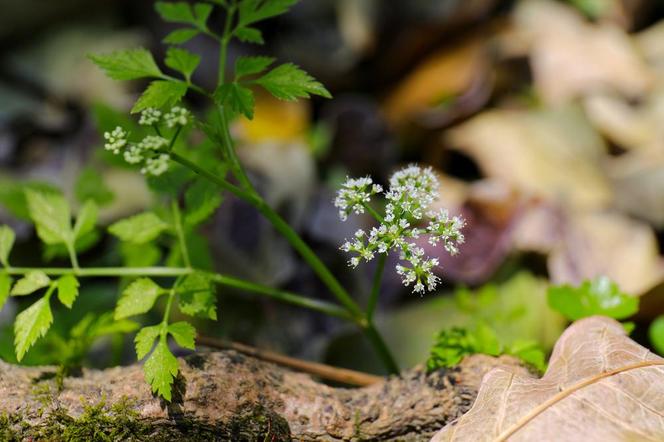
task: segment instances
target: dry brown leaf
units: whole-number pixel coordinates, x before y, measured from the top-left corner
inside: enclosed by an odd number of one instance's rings
[[[589,125],[582,112],[577,107],[566,107],[550,111],[522,111],[500,110],[487,111],[448,132],[450,144],[475,159],[485,174],[490,178],[501,180],[525,195],[532,195],[551,200],[562,200],[574,207],[594,208],[607,206],[612,198],[610,185],[601,167],[601,160],[606,156],[606,146]]]
[[[561,103],[596,90],[607,88],[631,97],[643,96],[652,86],[654,78],[650,69],[637,51],[633,42],[624,30],[613,24],[606,22],[591,24],[582,17],[578,11],[562,3],[548,0],[528,0],[521,2],[514,14],[514,21],[517,27],[524,35],[524,39],[530,43],[530,54],[536,89],[543,100],[550,104]]]
[[[639,441],[664,441],[664,360],[628,338],[621,324],[609,318],[592,317],[576,322],[565,331],[555,346],[547,373],[540,379],[526,377],[508,368],[497,368],[488,373],[483,379],[478,396],[472,408],[458,420],[448,425],[435,435],[431,442],[454,441],[582,441],[586,442]]]
[[[440,110],[444,109],[447,100],[454,107],[453,101],[462,101],[465,94],[475,95],[482,103],[488,96],[488,91],[479,91],[489,85],[486,48],[475,37],[453,48],[446,48],[434,54],[414,69],[387,99],[385,106],[385,114],[392,124],[410,123],[413,119],[432,119],[427,117],[428,111],[438,108]]]
[[[620,286],[623,291],[637,295],[642,294],[660,282],[664,275],[664,269],[658,249],[657,240],[651,228],[646,224],[615,212],[596,212],[592,213],[578,213],[567,216],[563,221],[561,240],[549,256],[549,271],[552,282],[558,284],[565,283],[578,284],[587,279],[602,275],[608,276]]]

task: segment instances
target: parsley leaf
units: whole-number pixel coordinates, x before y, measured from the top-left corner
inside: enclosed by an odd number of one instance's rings
[[[26,189],[25,193],[28,205],[29,213],[36,226],[38,235],[43,242],[47,244],[51,244],[66,243],[70,241],[71,235],[71,229],[70,210],[69,205],[62,194],[55,192],[42,192],[30,189]]]
[[[75,276],[71,275],[64,275],[57,280],[58,298],[62,304],[69,308],[71,308],[75,300],[78,296],[79,292],[79,283]]]
[[[168,229],[169,225],[165,222],[153,212],[144,212],[119,221],[109,226],[108,231],[119,238],[123,241],[139,244],[144,244],[153,240],[158,237],[161,233]]]
[[[49,285],[51,282],[50,278],[42,270],[36,270],[28,273],[22,278],[17,281],[11,292],[11,296],[20,296],[32,294],[36,291]]]
[[[0,309],[1,311],[6,301],[9,296],[12,283],[12,279],[10,275],[3,271],[0,275]]]
[[[159,325],[149,326],[143,327],[136,335],[134,340],[136,353],[139,360],[144,358],[151,350],[153,348],[155,339],[160,335],[162,329],[162,325],[160,323]]]
[[[263,39],[261,31],[255,28],[249,27],[240,27],[234,30],[234,35],[241,41],[247,43],[252,43],[262,45],[264,44],[264,39]]]
[[[14,342],[17,359],[20,362],[29,348],[41,337],[45,335],[53,322],[53,318],[49,302],[49,296],[45,296],[17,315],[14,324]]]
[[[185,211],[183,219],[186,226],[193,227],[208,219],[220,205],[222,201],[221,189],[217,186],[204,179],[198,179],[185,191]]]
[[[159,77],[163,76],[152,55],[147,49],[141,48],[133,49],[113,52],[108,54],[102,54],[90,55],[89,58],[106,73],[106,75],[115,80],[130,80],[148,77]]]
[[[172,47],[168,49],[164,62],[167,66],[183,74],[188,82],[200,62],[200,56],[192,53],[184,49]]]
[[[186,28],[182,28],[173,31],[166,36],[162,41],[163,43],[172,44],[181,44],[185,43],[190,40],[196,36],[200,33],[197,29]]]
[[[150,108],[160,109],[173,106],[180,101],[187,91],[187,84],[179,81],[157,80],[152,82],[139,98],[131,110],[131,113],[137,113],[145,109]]]
[[[288,11],[291,6],[295,4],[299,0],[242,0],[239,4],[238,10],[239,14],[238,25],[241,27],[276,16],[280,15]]]
[[[87,200],[84,204],[81,209],[76,220],[73,235],[76,240],[93,231],[98,217],[98,208],[96,203],[92,200]]]
[[[5,267],[9,267],[8,259],[14,243],[15,239],[15,233],[9,226],[3,225],[0,228],[0,263]]]
[[[547,296],[550,307],[558,311],[570,320],[574,321],[586,317],[596,315],[603,315],[618,319],[625,319],[638,311],[639,302],[638,298],[631,296],[620,291],[618,286],[606,277],[602,276],[590,281],[584,281],[578,288],[567,285],[554,286],[549,288]]]
[[[179,300],[178,304],[181,312],[190,316],[195,316],[217,320],[216,305],[216,299],[213,288],[212,282],[207,274],[200,272],[195,272],[184,279],[178,287]]]
[[[257,74],[262,72],[270,66],[275,60],[273,57],[263,56],[240,56],[235,63],[235,73],[236,79],[238,79],[245,76]]]
[[[133,282],[124,290],[115,310],[114,315],[115,320],[148,312],[152,308],[158,297],[167,292],[148,278],[142,278]]]
[[[223,105],[228,106],[231,111],[235,113],[240,113],[244,115],[249,119],[253,119],[255,103],[253,92],[249,89],[235,82],[230,83],[225,83],[219,86],[215,92],[214,97],[217,102]]]
[[[150,356],[146,361],[144,365],[144,372],[146,381],[151,385],[152,391],[162,396],[165,400],[170,402],[172,395],[172,384],[179,371],[178,361],[170,351],[165,340],[159,340],[156,347]]]
[[[285,63],[273,69],[269,72],[255,81],[258,84],[262,86],[278,99],[289,101],[293,101],[299,98],[309,98],[311,94],[320,96],[331,99],[331,95],[323,85],[317,81],[307,73],[292,63]]]
[[[171,334],[179,346],[188,349],[195,350],[195,343],[196,331],[194,327],[189,323],[184,321],[173,323],[168,325],[168,333]]]

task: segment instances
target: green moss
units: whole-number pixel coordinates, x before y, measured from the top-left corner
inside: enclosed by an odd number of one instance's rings
[[[128,400],[123,400],[109,407],[104,401],[97,404],[85,406],[83,414],[77,418],[71,417],[63,408],[56,408],[48,412],[38,425],[32,426],[25,421],[21,413],[0,415],[0,440],[9,442],[29,440],[56,442],[98,442],[135,441],[164,442],[176,440],[190,442],[230,441],[238,442],[261,441],[280,442],[291,441],[289,424],[279,415],[261,406],[248,407],[241,412],[229,423],[221,425],[208,423],[185,415],[181,415],[169,421],[161,421],[157,424],[141,418],[136,411],[133,403]]]

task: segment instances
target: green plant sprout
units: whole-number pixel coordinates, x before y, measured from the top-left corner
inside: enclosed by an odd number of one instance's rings
[[[151,188],[157,192],[164,206],[116,222],[107,231],[119,239],[125,267],[80,267],[77,255],[100,238],[97,229],[98,205],[92,197],[84,201],[72,224],[72,211],[62,193],[47,189],[25,188],[25,200],[39,238],[53,254],[68,256],[71,267],[25,268],[10,266],[9,257],[16,235],[7,225],[0,228],[0,309],[9,296],[25,296],[41,291],[44,295],[15,318],[15,353],[19,362],[40,337],[45,335],[53,321],[50,299],[54,296],[69,309],[79,295],[79,280],[88,277],[134,278],[123,290],[112,317],[117,321],[149,312],[161,300],[165,305],[161,322],[141,328],[135,338],[136,355],[144,360],[144,374],[153,391],[167,401],[172,400],[172,385],[179,372],[178,361],[169,348],[170,338],[181,347],[194,350],[196,330],[188,321],[170,321],[175,308],[185,315],[217,320],[215,286],[220,285],[247,291],[351,321],[361,329],[390,373],[399,373],[399,368],[373,321],[387,252],[397,250],[403,262],[395,269],[416,293],[434,289],[439,280],[432,270],[438,263],[410,241],[425,234],[433,245],[441,243],[448,252],[456,253],[462,240],[463,219],[448,216],[446,211],[428,212],[428,208],[438,193],[438,184],[432,170],[411,166],[391,176],[385,213],[381,215],[369,205],[369,196],[383,191],[368,178],[347,181],[335,202],[343,216],[368,210],[380,224],[367,236],[358,231],[355,243],[347,243],[341,248],[358,254],[350,259],[353,266],[379,253],[379,263],[367,307],[359,305],[315,253],[256,190],[238,158],[228,122],[241,115],[251,120],[254,112],[254,90],[261,88],[279,99],[290,101],[315,95],[332,98],[324,86],[291,62],[274,66],[275,59],[263,56],[238,57],[231,76],[227,76],[227,49],[233,38],[246,43],[263,44],[262,34],[255,24],[286,12],[298,0],[212,0],[206,3],[156,2],[156,10],[164,21],[184,25],[166,36],[169,46],[163,64],[180,76],[164,73],[148,50],[140,48],[89,56],[113,80],[153,79],[130,111],[140,115],[137,127],[119,127],[104,133],[105,149],[145,175]],[[198,262],[196,228],[211,215],[221,203],[225,191],[255,207],[290,244],[326,286],[337,302],[322,301],[214,272]],[[177,46],[200,34],[219,43],[218,85],[209,91],[191,80],[201,57]],[[197,118],[180,103],[189,91],[210,100],[215,112],[210,119]],[[207,25],[214,7],[221,8],[226,19],[220,33]],[[208,146],[189,147],[187,134],[197,128],[207,136]],[[163,260],[158,245],[168,249],[168,256]]]

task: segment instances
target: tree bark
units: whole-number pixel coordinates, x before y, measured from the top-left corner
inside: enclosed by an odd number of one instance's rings
[[[52,377],[55,367],[19,367],[0,362],[0,440],[130,440],[309,441],[415,441],[428,440],[437,430],[470,409],[483,375],[497,365],[519,365],[516,360],[505,356],[498,358],[481,355],[468,356],[459,366],[427,374],[419,367],[364,388],[336,388],[317,382],[306,374],[298,373],[232,351],[210,352],[204,351],[180,359],[181,375],[177,380],[173,403],[168,404],[154,397],[144,379],[140,365],[97,370],[84,369],[80,376],[66,378],[59,392]]]

